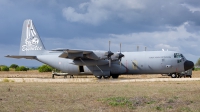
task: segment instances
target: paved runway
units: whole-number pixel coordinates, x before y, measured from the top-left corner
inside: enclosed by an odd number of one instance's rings
[[[121,78],[117,79],[104,79],[88,78],[75,78],[59,79],[43,78],[0,78],[0,82],[9,82],[7,81],[12,82],[47,82],[51,83],[50,82],[62,83],[66,83],[77,82],[75,83],[82,82],[116,82],[114,83],[121,82],[157,82],[155,81],[160,82],[179,81],[200,81],[200,78],[158,78],[142,79],[119,79]]]

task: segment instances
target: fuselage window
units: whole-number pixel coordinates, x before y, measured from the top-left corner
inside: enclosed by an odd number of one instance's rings
[[[181,61],[182,60],[177,60],[177,63],[180,63]]]

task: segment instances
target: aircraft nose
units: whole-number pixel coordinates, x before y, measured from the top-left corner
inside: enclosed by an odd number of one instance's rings
[[[192,61],[186,60],[184,63],[184,67],[185,71],[194,67],[194,63]]]

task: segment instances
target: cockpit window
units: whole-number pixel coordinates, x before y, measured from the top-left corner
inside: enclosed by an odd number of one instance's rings
[[[174,58],[183,58],[183,55],[180,53],[174,53]]]
[[[185,61],[185,60],[184,56],[180,53],[174,53],[174,58],[177,58],[177,63],[180,63]]]

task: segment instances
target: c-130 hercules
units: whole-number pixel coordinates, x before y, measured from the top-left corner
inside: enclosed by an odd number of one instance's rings
[[[102,78],[110,78],[110,76],[113,78],[117,78],[121,75],[148,74],[166,74],[170,73],[173,79],[178,76],[173,74],[178,74],[189,69],[193,68],[194,64],[193,62],[188,60],[180,53],[173,51],[151,51],[129,52],[121,52],[121,44],[120,47],[120,52],[114,52],[114,53],[110,51],[110,42],[109,45],[109,51],[84,50],[74,49],[62,49],[46,50],[33,24],[32,20],[29,19],[24,21],[22,32],[20,48],[19,55],[7,55],[6,57],[21,59],[20,58],[30,59],[34,59],[51,66],[57,69],[67,73],[71,75],[76,75],[93,74],[97,78],[101,79]]]

